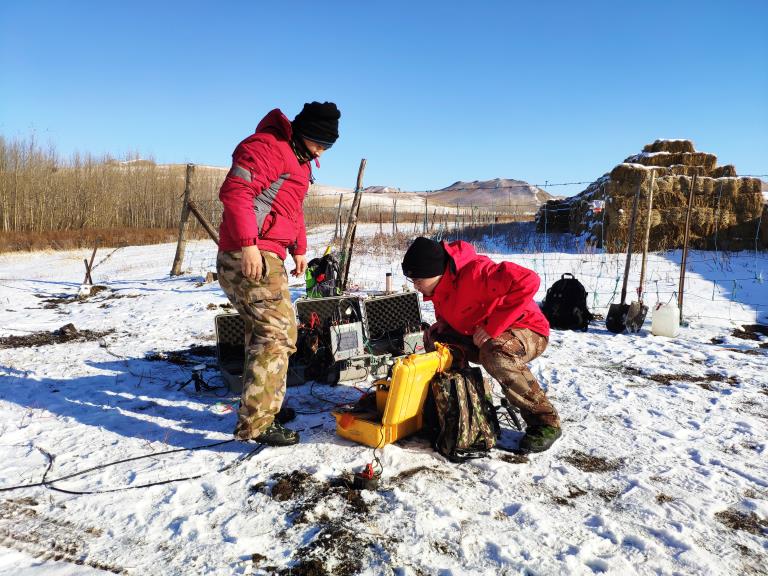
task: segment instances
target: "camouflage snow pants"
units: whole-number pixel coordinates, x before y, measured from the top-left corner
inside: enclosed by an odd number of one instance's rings
[[[217,258],[218,279],[223,290],[244,321],[245,327],[245,358],[242,396],[234,436],[243,440],[255,438],[271,424],[281,407],[285,394],[289,356],[296,351],[297,326],[288,288],[288,279],[282,260],[272,252],[262,251],[263,273],[261,280],[255,281],[244,277],[241,271],[242,252],[220,252]]]
[[[428,352],[434,350],[434,341],[448,344],[457,359],[476,363],[480,363],[490,375],[500,383],[503,392],[510,404],[518,408],[527,425],[546,425],[560,427],[560,422],[558,414],[526,364],[542,354],[548,344],[547,338],[528,329],[508,329],[496,338],[491,338],[479,349],[474,345],[472,337],[459,334],[445,324],[436,323],[425,333],[425,347]]]

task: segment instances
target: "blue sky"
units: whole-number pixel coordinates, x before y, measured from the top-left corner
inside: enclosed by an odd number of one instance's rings
[[[0,5],[0,135],[10,138],[34,136],[42,144],[52,143],[64,157],[74,152],[122,156],[133,151],[161,162],[190,162],[226,166],[236,143],[248,135],[266,112],[278,106],[292,119],[306,100],[335,101],[342,111],[339,142],[322,159],[318,182],[353,188],[360,158],[368,158],[365,185],[388,185],[410,190],[439,189],[459,180],[514,178],[533,183],[591,181],[656,138],[687,138],[744,174],[768,174],[768,1],[685,1],[399,2],[255,2],[129,2],[5,0]],[[577,193],[583,186],[552,188],[552,193]]]

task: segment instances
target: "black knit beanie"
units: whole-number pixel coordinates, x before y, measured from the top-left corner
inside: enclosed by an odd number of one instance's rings
[[[339,135],[338,130],[339,119],[341,115],[336,105],[331,102],[321,103],[315,101],[305,104],[301,112],[297,114],[292,123],[293,131],[303,137],[318,143],[328,148],[337,140]]]
[[[436,277],[443,274],[448,260],[448,255],[442,243],[423,237],[417,237],[408,248],[404,256],[402,263],[402,268],[403,272],[406,277],[415,279]]]

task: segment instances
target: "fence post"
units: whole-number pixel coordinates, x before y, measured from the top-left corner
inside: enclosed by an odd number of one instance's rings
[[[716,262],[718,259],[718,237],[719,229],[720,207],[723,183],[721,179],[718,189],[717,205],[715,213],[715,223],[714,246],[715,256]]]
[[[341,211],[342,207],[343,193],[339,195],[339,202],[337,211],[335,231],[334,234],[333,241],[340,237],[341,225]]]
[[[194,174],[194,164],[188,163],[186,169],[186,177],[182,208],[179,225],[179,234],[176,251],[170,275],[177,276],[182,274],[181,268],[183,261],[185,252],[186,242],[185,234],[187,229],[190,211],[188,203],[191,195],[192,181]]]
[[[638,300],[642,303],[643,301],[645,276],[646,265],[650,234],[654,191],[655,171],[651,169],[651,178],[649,186],[647,216],[641,265],[640,279],[637,290],[638,296]]]
[[[686,218],[684,239],[681,262],[679,285],[678,297],[679,317],[679,321],[682,326],[683,323],[683,298],[685,278],[687,257],[690,228],[690,224],[694,195],[694,191],[697,180],[697,174],[694,173],[689,194]]]
[[[341,250],[342,259],[340,263],[340,286],[343,293],[346,290],[355,237],[359,210],[363,192],[363,177],[367,161],[361,158],[355,189],[355,193],[349,215]]]
[[[201,211],[197,205],[192,199],[188,199],[187,204],[189,211],[194,215],[217,246],[219,245],[219,236],[212,225]]]
[[[392,230],[393,234],[397,234],[397,199],[393,197],[393,204],[392,227],[393,225]]]
[[[454,229],[457,239],[458,239],[459,218],[459,204],[457,200],[456,207],[456,212],[454,224]]]

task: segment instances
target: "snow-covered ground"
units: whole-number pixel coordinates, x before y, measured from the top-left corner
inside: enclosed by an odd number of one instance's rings
[[[237,398],[177,388],[191,377],[191,366],[171,362],[189,357],[189,348],[215,345],[214,318],[226,300],[217,283],[203,284],[204,273],[214,268],[215,248],[209,241],[188,245],[184,277],[168,277],[175,246],[130,247],[97,255],[93,281],[107,289],[82,301],[76,300],[88,251],[0,255],[0,337],[26,337],[71,323],[92,339],[27,347],[0,347],[0,488],[49,480],[130,457],[147,456],[65,479],[51,486],[72,492],[113,492],[79,495],[36,487],[0,492],[0,575],[148,574],[401,574],[768,574],[768,352],[765,335],[745,340],[735,328],[768,321],[767,255],[691,253],[684,312],[688,323],[674,339],[650,334],[651,314],[640,334],[613,335],[597,320],[586,333],[553,331],[549,349],[531,366],[562,415],[565,436],[547,453],[523,457],[497,449],[490,458],[454,465],[435,454],[424,440],[408,439],[377,452],[384,470],[379,492],[352,492],[337,479],[373,460],[372,450],[338,438],[329,409],[333,403],[356,400],[366,385],[305,385],[288,389],[287,403],[301,413],[291,426],[302,431],[298,447],[262,449],[234,442],[188,451],[158,453],[230,440]],[[588,287],[592,310],[604,315],[620,289],[623,255],[506,252],[504,245],[488,240],[490,255],[537,269],[543,280],[538,299],[563,272],[573,272]],[[650,255],[647,301],[669,300],[677,288],[679,253]],[[396,272],[395,286],[401,285],[397,255],[378,253],[353,261],[352,275],[366,276],[366,289],[383,288],[385,270]],[[220,385],[214,358],[198,349],[208,384]],[[501,444],[514,447],[520,435],[505,423]],[[141,485],[187,476],[199,478],[149,487]],[[323,246],[326,232],[311,237],[309,246]]]

